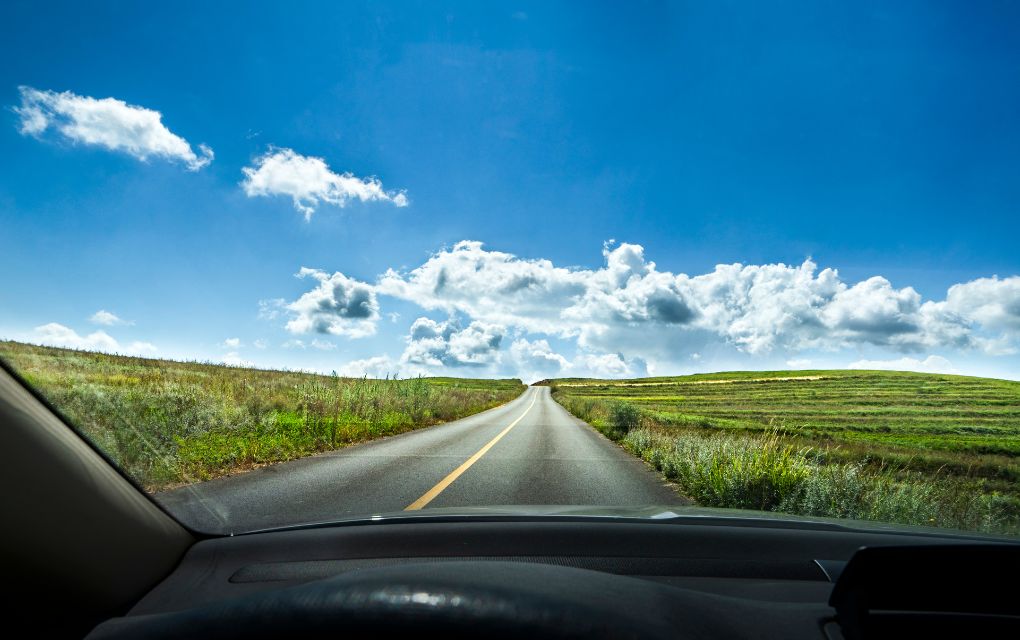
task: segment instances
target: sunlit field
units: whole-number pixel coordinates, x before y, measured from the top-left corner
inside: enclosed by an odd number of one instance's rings
[[[32,386],[43,394],[62,414],[147,489],[154,490],[252,468],[259,465],[293,459],[460,418],[497,406],[518,396],[526,387],[518,380],[478,380],[451,378],[417,378],[402,380],[377,380],[128,357],[0,341],[0,355]]]
[[[726,373],[619,381],[565,379],[549,381],[560,404],[654,466],[691,498],[706,506],[730,507],[996,531],[1017,531],[1020,518],[1020,383],[971,377],[882,371],[781,371]]]

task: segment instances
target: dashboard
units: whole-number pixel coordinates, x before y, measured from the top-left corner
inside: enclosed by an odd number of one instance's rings
[[[98,626],[90,637],[203,637],[197,628],[213,637],[270,637],[289,629],[311,638],[336,633],[338,624],[351,633],[426,631],[466,637],[484,628],[488,637],[725,637],[844,638],[831,598],[836,581],[859,548],[974,545],[974,539],[868,531],[833,525],[717,518],[694,518],[663,522],[605,518],[480,519],[476,518],[398,519],[213,538],[194,544],[174,572],[143,597],[126,615]],[[1001,545],[1017,551],[1020,545]]]

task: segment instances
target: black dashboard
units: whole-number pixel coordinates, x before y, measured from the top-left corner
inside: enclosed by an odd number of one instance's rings
[[[694,518],[679,522],[596,518],[488,519],[394,520],[251,534],[202,540],[191,548],[173,573],[141,599],[126,615],[98,626],[91,637],[242,637],[275,637],[286,628],[308,637],[336,633],[338,624],[353,637],[379,631],[427,630],[454,638],[484,632],[489,637],[756,637],[813,638],[843,637],[831,599],[834,585],[851,557],[862,547],[915,547],[975,544],[975,539],[857,530],[848,527],[734,519]],[[1002,545],[1019,551],[1020,545]]]

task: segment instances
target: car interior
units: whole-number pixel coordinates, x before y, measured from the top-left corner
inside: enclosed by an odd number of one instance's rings
[[[9,370],[0,373],[0,437],[9,462],[2,466],[5,550],[11,610],[42,637],[147,638],[357,637],[406,633],[458,637],[837,638],[1015,635],[1020,629],[1020,609],[1006,581],[1020,569],[1020,546],[1006,538],[895,528],[856,528],[850,523],[666,512],[638,518],[574,513],[458,513],[439,509],[225,536],[206,536],[184,527],[164,511]]]

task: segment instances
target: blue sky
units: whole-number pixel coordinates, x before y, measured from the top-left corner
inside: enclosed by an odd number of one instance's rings
[[[640,375],[741,368],[889,366],[1020,378],[1020,83],[1020,43],[1012,36],[1018,10],[1010,3],[717,3],[312,3],[55,4],[7,2],[0,9],[0,269],[0,336],[160,356],[357,373],[488,375]]]

